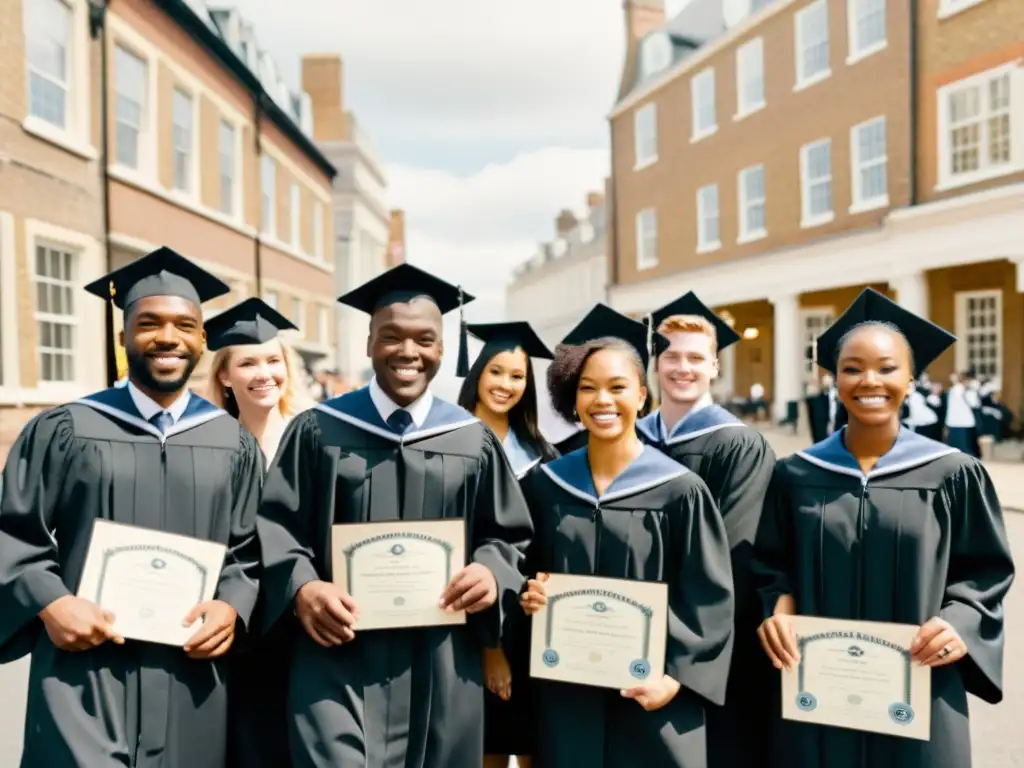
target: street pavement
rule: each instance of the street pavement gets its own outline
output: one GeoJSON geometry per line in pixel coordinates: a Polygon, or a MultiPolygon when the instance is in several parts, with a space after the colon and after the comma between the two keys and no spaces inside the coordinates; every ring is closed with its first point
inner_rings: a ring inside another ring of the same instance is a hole
{"type": "MultiPolygon", "coordinates": [[[[1020,724],[1024,715],[1024,653],[1019,652],[1024,646],[1024,590],[1016,584],[1010,591],[1006,604],[1006,645],[1004,679],[1005,699],[998,705],[989,705],[972,697],[970,703],[973,761],[973,768],[1024,768],[1024,729],[1020,724]]],[[[19,768],[28,670],[27,660],[0,667],[0,768],[19,768]]],[[[1019,464],[1004,464],[989,462],[986,466],[995,483],[1004,507],[1009,508],[1005,517],[1008,535],[1016,562],[1024,564],[1024,468],[1019,464]]],[[[767,435],[778,456],[785,456],[808,445],[805,438],[784,433],[771,432],[767,435]]]]}

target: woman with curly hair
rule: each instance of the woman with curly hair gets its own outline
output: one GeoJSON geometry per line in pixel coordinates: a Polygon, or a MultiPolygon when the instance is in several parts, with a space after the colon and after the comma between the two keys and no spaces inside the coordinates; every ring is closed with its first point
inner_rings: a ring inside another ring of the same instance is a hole
{"type": "MultiPolygon", "coordinates": [[[[559,347],[547,381],[555,408],[569,421],[581,421],[587,433],[587,446],[531,471],[522,484],[535,520],[535,537],[527,553],[528,587],[521,600],[524,611],[532,616],[546,605],[545,584],[551,572],[668,584],[668,614],[665,673],[627,690],[539,681],[536,725],[536,764],[545,768],[625,768],[631,766],[706,768],[705,709],[707,702],[722,705],[732,647],[733,597],[729,547],[724,526],[709,491],[699,476],[638,439],[634,423],[647,402],[647,327],[599,304],[570,336],[580,344],[559,347]]],[[[655,333],[654,341],[659,347],[668,341],[655,333]]]]}

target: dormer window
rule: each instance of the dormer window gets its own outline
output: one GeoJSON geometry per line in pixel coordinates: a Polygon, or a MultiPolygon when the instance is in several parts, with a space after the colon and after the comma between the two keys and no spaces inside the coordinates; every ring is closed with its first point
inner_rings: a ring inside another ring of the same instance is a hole
{"type": "Polygon", "coordinates": [[[671,62],[672,54],[672,44],[667,34],[663,32],[656,32],[647,36],[644,40],[641,47],[641,77],[648,77],[668,67],[671,62]]]}

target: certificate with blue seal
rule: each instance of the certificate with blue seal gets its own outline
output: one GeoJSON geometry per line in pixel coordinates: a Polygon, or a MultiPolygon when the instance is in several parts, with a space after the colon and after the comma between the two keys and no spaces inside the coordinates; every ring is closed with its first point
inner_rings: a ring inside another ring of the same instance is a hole
{"type": "Polygon", "coordinates": [[[546,583],[547,606],[532,618],[530,673],[533,678],[615,689],[629,689],[658,679],[664,674],[667,638],[668,584],[589,576],[551,573],[546,583]]]}
{"type": "Polygon", "coordinates": [[[783,717],[790,720],[845,728],[925,741],[930,740],[931,669],[913,662],[909,648],[920,627],[911,625],[846,620],[794,615],[793,622],[798,638],[800,661],[796,668],[782,672],[783,717]]]}
{"type": "Polygon", "coordinates": [[[358,631],[466,624],[465,611],[444,611],[439,606],[439,601],[451,578],[466,565],[466,526],[463,518],[429,520],[336,524],[332,530],[333,581],[353,597],[359,609],[359,618],[353,629],[358,631]]]}
{"type": "Polygon", "coordinates": [[[227,548],[219,543],[104,520],[95,520],[77,595],[101,606],[115,615],[113,629],[127,639],[181,647],[199,629],[201,622],[183,628],[182,622],[190,610],[199,603],[214,599],[227,548]]]}

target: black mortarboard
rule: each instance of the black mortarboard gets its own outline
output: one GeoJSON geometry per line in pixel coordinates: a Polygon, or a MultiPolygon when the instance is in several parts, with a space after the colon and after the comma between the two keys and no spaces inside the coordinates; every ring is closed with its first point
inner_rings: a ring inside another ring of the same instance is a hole
{"type": "Polygon", "coordinates": [[[206,321],[207,347],[214,351],[233,345],[261,344],[275,338],[281,330],[298,329],[293,323],[259,298],[253,297],[245,300],[206,321]]]}
{"type": "Polygon", "coordinates": [[[529,358],[546,359],[553,359],[553,354],[535,332],[528,322],[522,321],[482,324],[469,324],[467,328],[468,332],[484,342],[484,351],[480,354],[494,354],[490,351],[500,347],[507,349],[521,348],[529,358]]]}
{"type": "Polygon", "coordinates": [[[406,302],[419,297],[427,297],[435,303],[443,315],[455,309],[460,309],[460,337],[457,375],[464,377],[469,369],[467,331],[462,308],[476,298],[461,289],[408,263],[403,263],[388,270],[339,298],[339,302],[371,315],[381,308],[397,302],[406,302]]]}
{"type": "Polygon", "coordinates": [[[122,311],[141,298],[157,296],[176,296],[184,298],[199,306],[212,299],[230,292],[230,286],[168,247],[161,247],[156,250],[87,285],[85,290],[103,299],[110,299],[122,311]]]}
{"type": "Polygon", "coordinates": [[[599,302],[562,340],[563,345],[581,345],[596,339],[606,337],[615,337],[627,342],[637,350],[646,369],[653,346],[654,355],[660,355],[669,345],[668,339],[659,333],[652,331],[649,325],[632,319],[599,302]]]}
{"type": "Polygon", "coordinates": [[[713,325],[716,331],[718,351],[723,350],[740,340],[740,335],[721,318],[701,301],[694,292],[690,291],[654,312],[643,320],[647,322],[651,322],[655,331],[664,320],[670,317],[680,315],[693,315],[703,317],[713,325]]]}
{"type": "Polygon", "coordinates": [[[835,322],[816,339],[817,364],[831,373],[836,373],[839,344],[843,336],[857,325],[867,322],[885,323],[897,327],[906,338],[912,351],[916,373],[920,373],[956,341],[956,337],[944,329],[904,309],[884,295],[867,287],[835,322]]]}

